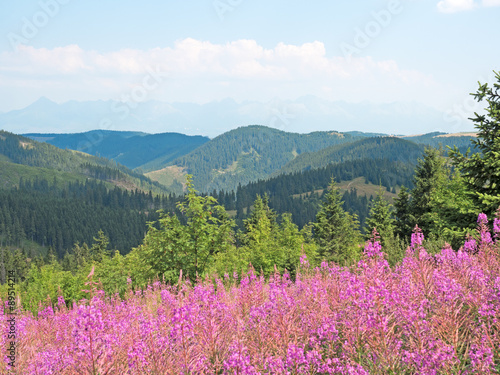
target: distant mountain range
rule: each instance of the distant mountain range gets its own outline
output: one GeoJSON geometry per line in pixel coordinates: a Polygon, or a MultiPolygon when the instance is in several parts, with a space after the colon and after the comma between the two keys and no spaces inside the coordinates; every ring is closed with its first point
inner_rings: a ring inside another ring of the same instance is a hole
{"type": "Polygon", "coordinates": [[[409,102],[398,102],[386,104],[377,104],[368,102],[352,103],[341,101],[332,102],[313,96],[307,96],[292,100],[276,100],[266,103],[251,101],[238,103],[230,99],[203,104],[185,103],[168,103],[156,101],[148,101],[140,103],[125,103],[117,101],[70,101],[60,104],[55,103],[43,97],[25,108],[0,114],[0,129],[17,133],[71,133],[95,130],[118,130],[135,131],[139,129],[151,133],[175,132],[185,134],[215,137],[239,126],[258,124],[289,132],[328,131],[334,130],[344,132],[355,130],[365,132],[406,135],[416,133],[426,133],[445,130],[448,124],[443,120],[443,113],[425,105],[409,102]]]}
{"type": "Polygon", "coordinates": [[[199,136],[189,136],[177,133],[148,134],[141,132],[129,132],[96,130],[84,133],[68,134],[46,134],[34,133],[26,134],[29,138],[39,141],[44,141],[60,148],[80,151],[110,159],[132,169],[165,186],[170,190],[178,192],[188,173],[194,175],[195,186],[201,191],[208,192],[215,190],[235,190],[241,185],[286,173],[298,172],[325,167],[329,164],[362,159],[376,159],[414,163],[422,152],[425,145],[437,147],[456,146],[463,151],[469,147],[472,134],[449,134],[437,132],[414,136],[396,137],[378,133],[364,133],[356,130],[344,133],[332,131],[303,134],[288,132],[264,126],[252,125],[234,129],[212,139],[199,136]]]}
{"type": "Polygon", "coordinates": [[[59,148],[79,151],[113,160],[132,169],[139,168],[145,171],[149,171],[161,168],[170,162],[190,152],[209,141],[209,137],[195,136],[189,136],[177,133],[148,134],[141,132],[133,132],[101,130],[95,130],[90,132],[71,134],[53,134],[31,133],[24,135],[35,140],[46,142],[59,148]]]}

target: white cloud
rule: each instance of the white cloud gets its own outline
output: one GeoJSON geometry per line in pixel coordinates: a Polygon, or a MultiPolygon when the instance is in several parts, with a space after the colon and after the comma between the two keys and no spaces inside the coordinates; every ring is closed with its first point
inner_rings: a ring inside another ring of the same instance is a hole
{"type": "Polygon", "coordinates": [[[444,13],[452,13],[469,10],[473,9],[477,6],[474,0],[442,0],[437,5],[438,10],[444,13]]]}
{"type": "MultiPolygon", "coordinates": [[[[170,101],[206,102],[231,97],[237,100],[269,100],[274,97],[293,98],[309,94],[321,96],[331,100],[342,99],[358,101],[372,98],[389,101],[402,99],[415,100],[435,85],[431,77],[414,70],[402,69],[394,60],[378,61],[368,57],[353,57],[348,60],[343,57],[328,57],[324,44],[318,41],[297,45],[279,43],[274,48],[266,49],[253,40],[239,40],[224,44],[219,44],[187,38],[176,42],[172,47],[137,50],[127,49],[105,53],[85,50],[76,45],[50,49],[22,46],[15,52],[4,52],[0,54],[0,80],[5,92],[15,93],[30,92],[26,95],[18,94],[23,100],[34,99],[43,95],[57,101],[78,100],[117,99],[139,85],[152,69],[160,72],[167,77],[157,89],[148,93],[147,99],[170,101]],[[402,98],[404,92],[408,92],[408,97],[402,98]]],[[[8,101],[13,99],[0,97],[8,101]]]]}
{"type": "Polygon", "coordinates": [[[483,0],[482,3],[483,6],[487,7],[491,7],[500,6],[500,0],[483,0]]]}
{"type": "Polygon", "coordinates": [[[363,73],[380,73],[387,72],[405,74],[394,61],[375,61],[368,57],[349,60],[339,57],[327,58],[324,44],[317,41],[296,46],[279,43],[274,49],[265,49],[253,40],[240,40],[220,45],[188,38],[177,42],[173,48],[158,48],[146,51],[129,49],[105,53],[83,50],[77,45],[48,49],[23,46],[16,52],[5,52],[0,55],[0,71],[10,71],[29,76],[53,78],[54,74],[66,76],[87,74],[94,76],[133,76],[147,73],[149,67],[158,66],[164,71],[177,76],[195,77],[204,76],[240,79],[259,79],[286,80],[318,76],[334,78],[346,77],[363,73]]]}

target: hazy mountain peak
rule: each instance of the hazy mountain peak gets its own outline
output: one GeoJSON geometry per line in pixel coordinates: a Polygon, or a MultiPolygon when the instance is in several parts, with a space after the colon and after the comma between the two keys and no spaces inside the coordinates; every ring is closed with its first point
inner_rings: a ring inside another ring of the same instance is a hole
{"type": "Polygon", "coordinates": [[[41,96],[39,99],[34,102],[29,106],[26,108],[33,107],[39,107],[54,106],[58,106],[58,104],[56,103],[44,96],[41,96]]]}
{"type": "Polygon", "coordinates": [[[329,131],[334,130],[345,132],[354,130],[364,132],[394,134],[413,134],[417,128],[421,134],[446,129],[447,125],[443,118],[443,113],[422,104],[414,102],[379,103],[364,101],[360,103],[351,103],[343,101],[331,101],[311,95],[306,95],[294,100],[282,100],[277,98],[269,102],[247,101],[240,103],[231,98],[210,102],[205,104],[187,103],[167,103],[156,101],[147,101],[130,106],[125,103],[113,101],[74,101],[58,104],[43,96],[25,109],[0,114],[0,127],[18,133],[58,133],[83,132],[98,128],[110,130],[135,131],[145,129],[152,133],[176,132],[191,135],[204,135],[212,138],[237,127],[252,124],[259,124],[289,132],[304,133],[314,131],[329,131]]]}

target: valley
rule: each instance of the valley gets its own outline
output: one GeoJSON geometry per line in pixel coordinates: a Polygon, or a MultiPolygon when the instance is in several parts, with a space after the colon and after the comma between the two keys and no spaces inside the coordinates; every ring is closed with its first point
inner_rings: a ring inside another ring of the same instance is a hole
{"type": "MultiPolygon", "coordinates": [[[[56,208],[70,215],[78,230],[53,221],[51,230],[43,235],[31,236],[37,244],[37,252],[47,253],[50,249],[60,258],[76,243],[91,242],[99,229],[104,229],[113,246],[124,254],[140,243],[148,221],[158,218],[156,210],[162,209],[178,213],[176,205],[186,192],[186,175],[192,175],[196,189],[217,199],[233,217],[240,228],[250,214],[257,196],[268,196],[270,207],[279,214],[290,212],[293,222],[301,228],[313,221],[332,177],[337,181],[347,211],[357,215],[362,229],[368,216],[370,203],[381,188],[385,198],[392,202],[402,186],[413,188],[413,171],[427,144],[442,147],[458,144],[462,149],[473,134],[444,136],[440,133],[401,138],[360,132],[315,132],[307,134],[289,133],[261,126],[248,126],[232,130],[213,139],[170,133],[155,135],[137,132],[96,131],[76,134],[27,134],[23,136],[5,132],[0,133],[0,187],[4,192],[4,199],[26,200],[33,189],[37,202],[44,202],[49,218],[56,208]],[[129,216],[120,210],[127,207],[138,230],[128,230],[129,239],[123,243],[124,223],[112,222],[100,227],[99,220],[88,220],[94,211],[108,210],[108,221],[116,212],[122,219],[129,216]],[[75,203],[80,201],[84,206],[73,207],[73,213],[62,208],[66,198],[72,198],[75,203]]],[[[2,242],[19,244],[38,228],[43,227],[38,216],[31,219],[24,212],[28,206],[3,204],[4,210],[9,212],[0,217],[2,242]],[[18,218],[17,227],[9,216],[18,218]]]]}

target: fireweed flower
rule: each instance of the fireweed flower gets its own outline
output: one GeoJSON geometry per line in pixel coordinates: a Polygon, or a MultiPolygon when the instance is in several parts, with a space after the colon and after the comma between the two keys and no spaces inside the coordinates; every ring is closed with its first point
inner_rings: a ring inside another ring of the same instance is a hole
{"type": "Polygon", "coordinates": [[[468,253],[473,254],[477,251],[477,243],[475,239],[470,236],[469,235],[463,246],[464,251],[468,253]]]}
{"type": "Polygon", "coordinates": [[[488,219],[486,214],[482,213],[481,212],[478,216],[477,222],[478,226],[478,230],[481,236],[481,244],[490,244],[491,242],[491,234],[489,233],[488,226],[488,219]]]}
{"type": "Polygon", "coordinates": [[[411,246],[414,250],[415,249],[421,246],[423,242],[424,238],[424,236],[421,229],[416,225],[411,236],[411,246]]]}
{"type": "Polygon", "coordinates": [[[258,374],[254,366],[252,366],[250,356],[246,347],[240,343],[237,343],[230,346],[229,352],[228,359],[223,362],[223,366],[225,373],[231,374],[254,375],[258,374]]]}
{"type": "Polygon", "coordinates": [[[302,254],[300,257],[300,265],[305,268],[309,268],[310,264],[309,266],[309,260],[308,262],[307,256],[306,254],[302,254]]]}
{"type": "MultiPolygon", "coordinates": [[[[367,242],[363,260],[357,265],[342,267],[324,262],[320,267],[308,270],[292,281],[289,275],[274,274],[268,281],[250,272],[229,282],[208,280],[172,286],[157,283],[146,289],[129,294],[125,300],[99,293],[89,301],[74,302],[70,308],[63,307],[63,300],[58,301],[59,308],[44,307],[35,315],[19,309],[17,320],[19,357],[16,365],[18,373],[34,375],[51,374],[99,373],[139,375],[150,373],[163,374],[372,374],[449,374],[496,373],[500,360],[500,262],[497,245],[483,239],[479,247],[470,237],[457,253],[448,246],[432,258],[424,251],[422,232],[415,230],[410,251],[418,251],[418,258],[410,253],[401,263],[392,268],[387,265],[379,241],[367,242]]],[[[4,300],[0,311],[1,328],[0,345],[6,349],[9,314],[4,300]]],[[[0,374],[8,372],[4,350],[4,361],[0,361],[0,374]]],[[[479,216],[478,224],[488,233],[485,216],[479,216]]]]}
{"type": "Polygon", "coordinates": [[[488,223],[488,219],[486,214],[482,213],[481,212],[478,216],[477,222],[480,226],[482,224],[487,225],[488,223]]]}
{"type": "Polygon", "coordinates": [[[364,250],[365,255],[369,258],[374,258],[383,257],[384,255],[382,251],[382,247],[380,242],[379,240],[380,238],[377,233],[376,230],[373,230],[372,239],[366,243],[364,250]]]}
{"type": "Polygon", "coordinates": [[[497,240],[500,236],[500,218],[496,217],[494,220],[493,227],[493,232],[496,239],[497,237],[497,240]]]}

